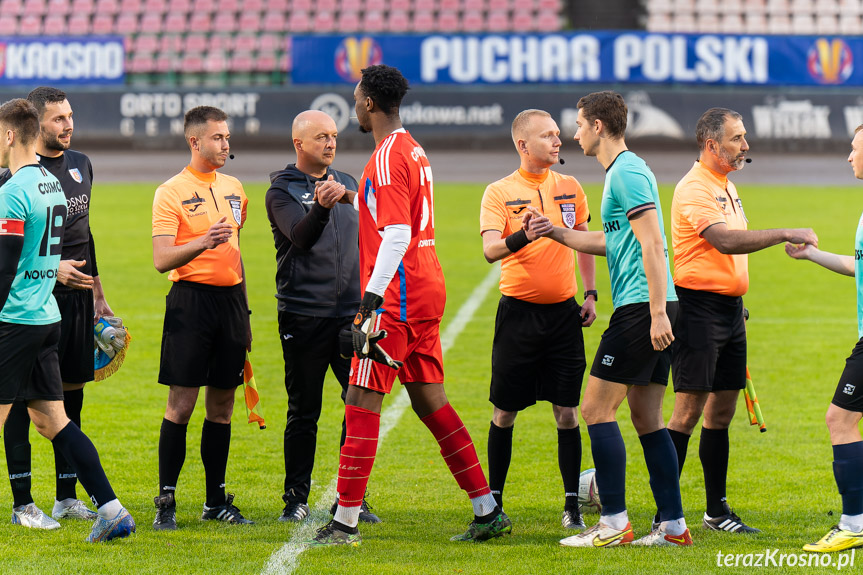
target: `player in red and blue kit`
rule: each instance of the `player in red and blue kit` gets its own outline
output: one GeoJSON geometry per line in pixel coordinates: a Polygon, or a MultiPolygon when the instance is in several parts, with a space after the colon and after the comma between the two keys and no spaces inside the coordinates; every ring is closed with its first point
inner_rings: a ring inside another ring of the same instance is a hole
{"type": "Polygon", "coordinates": [[[397,374],[410,397],[413,409],[439,442],[441,453],[458,484],[470,496],[475,518],[466,532],[451,538],[456,541],[480,541],[511,532],[511,521],[497,505],[492,496],[469,433],[447,399],[442,383],[444,377],[439,327],[445,304],[445,283],[434,245],[434,203],[432,171],[424,150],[402,126],[398,108],[409,87],[399,70],[381,64],[362,70],[362,78],[355,90],[356,112],[361,131],[373,133],[377,146],[365,169],[356,195],[345,193],[359,211],[360,280],[363,299],[351,329],[355,354],[346,401],[346,440],[340,455],[338,485],[339,503],[333,520],[316,533],[311,546],[356,545],[361,541],[357,526],[363,497],[376,454],[383,396],[390,392],[397,374]]]}

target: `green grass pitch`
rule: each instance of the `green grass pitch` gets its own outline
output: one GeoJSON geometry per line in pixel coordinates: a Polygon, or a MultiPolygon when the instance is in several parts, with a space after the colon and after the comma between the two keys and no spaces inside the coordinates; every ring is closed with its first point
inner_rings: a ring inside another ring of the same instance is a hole
{"type": "MultiPolygon", "coordinates": [[[[369,499],[385,523],[362,527],[364,542],[360,548],[304,551],[296,561],[295,573],[402,574],[664,573],[743,572],[751,568],[717,568],[717,553],[758,553],[769,549],[798,554],[803,543],[819,538],[838,518],[840,503],[831,472],[831,450],[823,416],[847,356],[856,340],[854,281],[787,257],[779,246],[750,257],[751,293],[745,300],[753,315],[749,324],[750,366],[769,429],[764,435],[749,426],[742,398],[731,431],[732,454],[728,498],[747,522],[765,531],[753,537],[705,533],[700,526],[704,502],[696,430],[681,483],[687,519],[696,543],[691,549],[641,549],[577,550],[558,547],[558,539],[568,535],[559,525],[564,495],[556,461],[555,427],[549,404],[540,404],[519,415],[506,494],[507,510],[514,522],[514,535],[480,545],[451,544],[448,537],[463,530],[472,516],[469,503],[450,476],[429,433],[409,409],[381,446],[371,479],[369,499]]],[[[138,522],[138,534],[127,540],[93,546],[84,542],[90,525],[66,521],[60,530],[41,533],[0,521],[0,573],[259,573],[296,528],[279,522],[283,476],[282,434],[287,403],[276,322],[274,247],[264,208],[265,185],[247,185],[251,206],[241,241],[249,280],[254,336],[252,358],[268,426],[264,432],[249,424],[238,392],[228,473],[228,490],[237,494],[236,505],[257,525],[238,527],[201,523],[204,488],[199,452],[203,406],[200,402],[189,427],[186,461],[177,492],[179,530],[170,534],[152,531],[153,496],[157,494],[157,441],[168,389],[156,383],[164,299],[170,284],[152,266],[150,220],[154,184],[98,184],[94,194],[92,221],[102,279],[110,305],[129,325],[134,340],[123,370],[105,382],[87,385],[82,426],[94,441],[116,492],[138,522]]],[[[862,205],[861,188],[745,187],[741,190],[752,228],[812,226],[819,233],[821,248],[849,254],[862,205]]],[[[490,269],[482,255],[477,216],[483,185],[436,185],[436,245],[447,278],[448,304],[444,327],[490,269]]],[[[445,358],[448,395],[472,434],[484,466],[491,407],[488,401],[491,339],[498,292],[493,288],[445,358]]],[[[342,408],[334,379],[327,382],[310,504],[314,508],[335,474],[342,408]]],[[[628,504],[636,535],[646,534],[654,508],[641,450],[624,405],[619,416],[628,451],[628,504]]],[[[35,503],[50,512],[54,490],[52,453],[48,442],[32,431],[35,503]]],[[[589,362],[611,312],[607,269],[598,261],[599,319],[585,334],[589,362]]],[[[595,229],[599,229],[599,186],[587,186],[595,229]]],[[[583,469],[592,466],[587,434],[583,431],[583,469]]],[[[672,188],[664,185],[662,192],[667,222],[672,188]]],[[[1,499],[9,512],[12,498],[4,485],[1,499]]],[[[669,417],[674,395],[669,391],[664,408],[669,417]]],[[[775,567],[770,572],[791,572],[799,569],[775,567]]],[[[807,572],[836,571],[812,566],[807,572]]]]}

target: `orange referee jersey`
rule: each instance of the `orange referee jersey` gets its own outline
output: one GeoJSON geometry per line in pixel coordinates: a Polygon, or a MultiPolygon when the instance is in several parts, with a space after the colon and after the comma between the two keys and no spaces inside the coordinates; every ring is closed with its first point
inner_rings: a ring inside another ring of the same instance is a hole
{"type": "MultiPolygon", "coordinates": [[[[504,238],[522,229],[522,218],[528,206],[532,206],[551,219],[553,225],[573,228],[588,221],[590,216],[585,193],[575,178],[549,170],[544,178],[519,170],[489,185],[483,196],[480,215],[481,232],[492,230],[500,231],[504,238]]],[[[547,304],[560,302],[573,297],[577,290],[573,250],[548,238],[540,238],[515,253],[503,258],[501,268],[500,290],[502,294],[528,302],[547,304]]]]}
{"type": "Polygon", "coordinates": [[[242,282],[242,269],[238,233],[245,221],[248,200],[240,182],[234,177],[215,172],[203,174],[187,166],[183,171],[160,186],[156,191],[153,205],[152,236],[175,236],[175,245],[183,245],[205,234],[209,227],[223,217],[232,225],[233,233],[229,241],[203,252],[187,264],[171,271],[168,278],[172,281],[189,281],[218,286],[232,286],[242,282]]]}
{"type": "Polygon", "coordinates": [[[728,230],[746,230],[748,223],[735,187],[725,176],[712,171],[697,160],[693,167],[676,186],[671,207],[671,231],[675,267],[673,277],[675,285],[695,290],[707,291],[730,296],[740,296],[746,293],[749,285],[748,268],[748,256],[744,254],[722,254],[700,235],[709,227],[718,223],[726,223],[728,230]]]}

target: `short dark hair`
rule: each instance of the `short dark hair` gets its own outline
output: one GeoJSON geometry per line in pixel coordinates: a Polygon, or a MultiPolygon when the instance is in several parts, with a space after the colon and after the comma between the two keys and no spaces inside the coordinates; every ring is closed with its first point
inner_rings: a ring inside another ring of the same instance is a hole
{"type": "Polygon", "coordinates": [[[360,88],[363,94],[368,97],[388,116],[398,111],[403,98],[409,89],[409,84],[400,71],[396,68],[385,65],[374,65],[361,70],[362,78],[360,82],[360,88]]]}
{"type": "Polygon", "coordinates": [[[201,126],[205,125],[210,121],[218,122],[227,121],[228,116],[225,112],[218,108],[210,106],[197,106],[187,111],[184,117],[184,134],[187,139],[191,131],[201,126]]]}
{"type": "Polygon", "coordinates": [[[861,131],[863,131],[863,124],[861,124],[857,126],[854,133],[855,133],[855,135],[861,131]]]}
{"type": "Polygon", "coordinates": [[[6,102],[0,106],[0,125],[4,129],[11,129],[15,134],[19,141],[23,146],[27,146],[33,143],[40,134],[40,125],[38,112],[33,104],[26,99],[18,98],[6,102]]]}
{"type": "Polygon", "coordinates": [[[577,108],[581,109],[586,120],[592,121],[599,119],[610,137],[617,140],[624,136],[626,128],[628,110],[623,98],[620,94],[612,91],[593,92],[583,97],[578,101],[577,108]]]}
{"type": "Polygon", "coordinates": [[[725,134],[725,123],[727,118],[731,118],[735,120],[741,120],[742,116],[737,112],[727,108],[716,107],[706,110],[699,119],[696,126],[696,138],[697,144],[700,150],[704,150],[707,140],[711,139],[718,142],[721,141],[725,134]]]}
{"type": "Polygon", "coordinates": [[[66,93],[61,90],[56,88],[43,86],[34,89],[27,95],[27,100],[34,105],[40,118],[44,114],[45,108],[47,104],[64,102],[67,98],[66,93]]]}

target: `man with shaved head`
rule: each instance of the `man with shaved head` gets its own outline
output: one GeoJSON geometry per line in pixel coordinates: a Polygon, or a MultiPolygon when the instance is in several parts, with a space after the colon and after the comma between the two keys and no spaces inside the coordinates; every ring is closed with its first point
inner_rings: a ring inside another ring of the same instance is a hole
{"type": "MultiPolygon", "coordinates": [[[[339,332],[349,328],[360,303],[358,236],[358,216],[351,204],[358,188],[356,180],[350,175],[330,168],[335,156],[338,132],[334,120],[322,111],[308,110],[297,115],[292,124],[292,140],[296,153],[296,162],[270,175],[271,185],[266,195],[266,209],[275,240],[277,267],[278,320],[285,367],[285,385],[289,401],[284,439],[285,475],[283,500],[285,505],[279,521],[301,522],[309,516],[308,502],[316,447],[317,423],[321,412],[324,379],[329,366],[341,386],[344,401],[349,378],[350,361],[339,354],[339,332]]],[[[364,502],[360,519],[369,522],[379,521],[364,502]]],[[[341,443],[345,442],[343,426],[341,443]]]]}
{"type": "Polygon", "coordinates": [[[512,124],[512,137],[520,158],[520,167],[510,175],[489,185],[483,197],[480,218],[484,254],[488,262],[501,261],[500,298],[495,325],[490,399],[494,409],[489,431],[488,452],[489,484],[498,504],[502,507],[503,491],[512,453],[514,423],[518,412],[541,400],[551,402],[557,426],[558,458],[565,494],[562,528],[581,529],[585,528],[577,502],[580,466],[582,453],[577,409],[586,362],[582,330],[594,322],[596,301],[594,256],[578,252],[574,258],[572,250],[523,228],[522,219],[532,206],[560,225],[586,232],[590,216],[585,195],[577,180],[549,169],[559,161],[560,131],[552,116],[543,110],[529,109],[518,114],[512,124]],[[585,290],[582,306],[576,302],[577,286],[574,263],[576,258],[585,290]]]}

